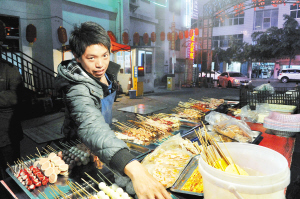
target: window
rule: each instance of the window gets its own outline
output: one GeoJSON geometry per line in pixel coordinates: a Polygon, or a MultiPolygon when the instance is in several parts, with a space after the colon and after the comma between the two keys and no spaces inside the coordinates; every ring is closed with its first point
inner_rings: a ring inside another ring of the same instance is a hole
{"type": "MultiPolygon", "coordinates": [[[[235,16],[234,14],[230,14],[228,19],[224,20],[229,22],[228,23],[228,25],[232,26],[233,25],[240,25],[244,24],[244,14],[239,14],[235,16]]],[[[227,22],[225,22],[226,23],[227,25],[227,22]]]]}
{"type": "Polygon", "coordinates": [[[146,65],[146,73],[151,73],[152,71],[152,52],[146,52],[145,67],[146,65]]]}
{"type": "Polygon", "coordinates": [[[144,66],[146,74],[147,73],[151,73],[152,71],[152,52],[149,51],[139,50],[138,55],[138,66],[144,66]]]}
{"type": "Polygon", "coordinates": [[[233,35],[229,35],[217,36],[213,36],[212,45],[213,43],[213,48],[224,47],[229,47],[234,43],[238,44],[242,44],[243,42],[243,34],[237,34],[233,35]]]}
{"type": "Polygon", "coordinates": [[[254,29],[255,30],[263,30],[267,29],[271,27],[277,27],[278,25],[278,9],[271,9],[269,10],[260,10],[255,12],[254,29]]]}
{"type": "Polygon", "coordinates": [[[300,4],[294,4],[290,5],[290,16],[294,18],[300,18],[300,4]]]}
{"type": "Polygon", "coordinates": [[[228,16],[229,17],[222,20],[218,19],[220,18],[215,18],[213,21],[213,25],[214,27],[231,26],[236,25],[240,25],[244,24],[244,14],[239,14],[235,16],[235,14],[231,14],[228,16]]]}

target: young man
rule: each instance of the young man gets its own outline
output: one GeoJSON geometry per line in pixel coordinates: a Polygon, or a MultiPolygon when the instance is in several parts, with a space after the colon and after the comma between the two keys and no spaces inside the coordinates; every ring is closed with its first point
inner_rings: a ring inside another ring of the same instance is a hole
{"type": "Polygon", "coordinates": [[[69,45],[76,60],[63,61],[58,67],[58,75],[56,81],[57,88],[63,90],[66,107],[66,115],[63,130],[67,138],[71,139],[77,136],[105,163],[122,174],[126,174],[132,180],[134,188],[138,198],[164,198],[171,199],[170,195],[166,191],[162,184],[155,180],[148,172],[131,154],[126,144],[117,138],[109,126],[111,120],[112,104],[114,100],[115,90],[113,76],[106,72],[109,66],[111,42],[107,32],[99,25],[93,22],[85,22],[79,27],[75,27],[71,33],[69,45]]]}

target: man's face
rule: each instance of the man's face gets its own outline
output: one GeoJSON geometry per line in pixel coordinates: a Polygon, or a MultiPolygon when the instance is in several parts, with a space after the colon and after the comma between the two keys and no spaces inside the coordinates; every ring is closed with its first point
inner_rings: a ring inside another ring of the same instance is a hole
{"type": "Polygon", "coordinates": [[[96,45],[91,45],[87,47],[84,53],[80,58],[76,58],[77,62],[81,63],[82,67],[89,73],[100,80],[104,75],[108,67],[110,59],[110,54],[108,50],[105,46],[98,44],[94,44],[96,45]]]}

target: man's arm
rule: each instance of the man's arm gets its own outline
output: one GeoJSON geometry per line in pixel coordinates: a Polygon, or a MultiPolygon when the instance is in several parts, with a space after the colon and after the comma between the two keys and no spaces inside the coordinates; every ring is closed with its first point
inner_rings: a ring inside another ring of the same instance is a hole
{"type": "Polygon", "coordinates": [[[19,103],[20,92],[22,92],[22,88],[23,84],[22,85],[22,80],[21,76],[19,72],[15,66],[10,66],[6,64],[2,64],[2,67],[4,67],[1,71],[5,77],[6,90],[2,90],[0,93],[0,107],[3,108],[8,108],[18,104],[16,103],[19,103]]]}

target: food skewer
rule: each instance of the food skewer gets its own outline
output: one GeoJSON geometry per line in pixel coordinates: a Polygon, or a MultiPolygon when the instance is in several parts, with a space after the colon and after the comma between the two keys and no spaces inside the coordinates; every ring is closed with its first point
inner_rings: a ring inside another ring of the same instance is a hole
{"type": "MultiPolygon", "coordinates": [[[[59,194],[61,196],[64,198],[66,198],[65,196],[66,194],[59,189],[56,185],[49,185],[53,187],[53,189],[55,189],[59,194]]],[[[70,198],[68,195],[67,197],[70,198]]]]}
{"type": "Polygon", "coordinates": [[[92,196],[86,189],[82,187],[79,183],[75,182],[75,183],[77,186],[77,187],[81,188],[82,191],[87,197],[92,196]]]}
{"type": "MultiPolygon", "coordinates": [[[[203,149],[202,151],[203,155],[203,156],[208,164],[218,169],[221,169],[222,171],[226,171],[225,170],[231,163],[228,159],[224,153],[221,149],[219,145],[216,140],[207,133],[205,125],[202,123],[204,128],[205,134],[205,138],[203,138],[202,134],[200,132],[196,132],[196,134],[198,137],[198,138],[202,145],[203,149]],[[223,168],[222,161],[223,159],[225,164],[225,168],[223,168]],[[217,153],[221,159],[220,161],[217,157],[217,153]],[[208,142],[209,142],[211,147],[208,148],[208,142]]],[[[221,140],[225,146],[236,171],[238,175],[242,175],[241,174],[236,165],[233,161],[229,152],[226,146],[221,137],[220,136],[221,140]]]]}
{"type": "Polygon", "coordinates": [[[49,186],[50,188],[53,192],[55,196],[55,198],[59,198],[59,196],[56,196],[55,190],[56,189],[52,188],[52,186],[49,186]]]}
{"type": "Polygon", "coordinates": [[[49,199],[45,193],[42,193],[39,189],[38,191],[45,199],[49,199]]]}
{"type": "Polygon", "coordinates": [[[8,162],[7,161],[7,165],[11,170],[14,174],[16,174],[15,170],[10,166],[8,162]]]}
{"type": "Polygon", "coordinates": [[[116,184],[111,182],[107,177],[106,179],[106,177],[102,172],[101,174],[100,170],[97,171],[111,184],[112,190],[116,192],[117,194],[122,195],[124,192],[124,190],[116,184]]]}
{"type": "Polygon", "coordinates": [[[231,159],[234,166],[238,174],[241,175],[241,174],[233,160],[230,153],[229,152],[227,148],[227,147],[223,141],[223,140],[220,135],[220,138],[224,145],[230,157],[230,159],[231,159]]]}
{"type": "Polygon", "coordinates": [[[37,146],[36,148],[40,156],[41,158],[42,156],[37,146]]]}
{"type": "Polygon", "coordinates": [[[53,197],[54,199],[58,198],[52,194],[50,190],[49,192],[53,197]]]}
{"type": "Polygon", "coordinates": [[[89,186],[97,193],[99,192],[85,180],[82,178],[80,179],[83,181],[89,186]]]}
{"type": "Polygon", "coordinates": [[[68,181],[67,182],[67,183],[70,188],[72,192],[78,194],[80,196],[82,197],[80,198],[84,198],[85,197],[81,195],[75,187],[72,182],[68,181]],[[73,186],[74,186],[74,187],[73,188],[73,186]]]}

